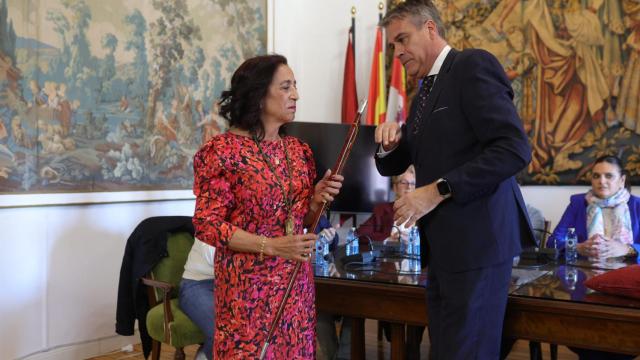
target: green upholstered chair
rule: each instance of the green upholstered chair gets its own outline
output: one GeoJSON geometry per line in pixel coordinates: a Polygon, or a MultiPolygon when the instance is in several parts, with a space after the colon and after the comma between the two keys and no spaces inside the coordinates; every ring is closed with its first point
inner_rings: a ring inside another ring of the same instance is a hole
{"type": "Polygon", "coordinates": [[[176,348],[174,359],[185,359],[183,348],[188,345],[199,344],[205,342],[205,337],[200,330],[179,307],[178,300],[179,287],[187,258],[194,241],[193,236],[187,232],[169,233],[167,244],[167,250],[168,256],[162,259],[142,281],[148,288],[148,293],[150,308],[146,320],[148,333],[153,340],[152,347],[152,360],[159,360],[161,343],[166,343],[176,348]]]}

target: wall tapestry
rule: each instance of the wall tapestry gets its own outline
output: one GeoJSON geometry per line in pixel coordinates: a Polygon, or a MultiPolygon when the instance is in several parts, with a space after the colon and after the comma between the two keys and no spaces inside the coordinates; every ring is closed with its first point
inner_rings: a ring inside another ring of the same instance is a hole
{"type": "Polygon", "coordinates": [[[206,139],[225,130],[228,125],[217,113],[217,100],[236,67],[246,58],[266,52],[267,3],[263,0],[0,0],[0,194],[182,189],[190,189],[192,182],[192,156],[206,139]]]}
{"type": "Polygon", "coordinates": [[[470,47],[486,49],[496,55],[503,65],[515,92],[515,102],[532,145],[533,159],[529,166],[519,177],[524,184],[577,184],[587,182],[592,161],[604,154],[621,155],[632,183],[640,184],[640,0],[434,0],[441,13],[447,32],[446,37],[453,48],[462,49],[470,47]]]}

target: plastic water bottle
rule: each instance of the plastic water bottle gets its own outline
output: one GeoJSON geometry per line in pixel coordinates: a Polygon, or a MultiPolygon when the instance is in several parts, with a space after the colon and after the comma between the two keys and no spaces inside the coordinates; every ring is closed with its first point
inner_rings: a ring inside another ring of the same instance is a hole
{"type": "Polygon", "coordinates": [[[413,256],[414,257],[419,259],[420,257],[420,236],[418,228],[416,225],[412,226],[409,232],[409,243],[408,247],[409,249],[408,254],[413,256]]]}
{"type": "Polygon", "coordinates": [[[393,235],[397,230],[398,240],[398,252],[400,256],[410,255],[409,243],[409,240],[404,241],[402,236],[404,229],[405,228],[401,225],[396,225],[394,224],[392,232],[393,235]]]}
{"type": "Polygon", "coordinates": [[[316,251],[315,258],[315,262],[317,266],[321,266],[326,265],[325,255],[327,255],[329,251],[329,244],[327,239],[322,232],[316,241],[315,245],[316,251]]]}
{"type": "Polygon", "coordinates": [[[417,258],[412,258],[411,261],[411,271],[414,273],[420,273],[421,271],[421,262],[419,257],[417,258]]]}
{"type": "Polygon", "coordinates": [[[409,255],[411,256],[411,271],[418,273],[421,271],[421,263],[420,254],[421,250],[420,245],[420,236],[419,231],[417,226],[412,226],[409,232],[409,247],[410,251],[409,255]]]}
{"type": "Polygon", "coordinates": [[[565,244],[565,262],[568,264],[576,262],[577,258],[577,242],[578,242],[576,233],[574,228],[569,228],[567,234],[565,244]]]}
{"type": "Polygon", "coordinates": [[[346,254],[347,256],[352,255],[354,255],[359,253],[359,241],[356,235],[356,231],[355,227],[352,227],[348,232],[346,238],[346,254]]]}
{"type": "Polygon", "coordinates": [[[329,264],[325,257],[329,252],[329,240],[322,233],[316,241],[315,245],[316,249],[314,269],[314,275],[319,276],[329,276],[329,264]]]}

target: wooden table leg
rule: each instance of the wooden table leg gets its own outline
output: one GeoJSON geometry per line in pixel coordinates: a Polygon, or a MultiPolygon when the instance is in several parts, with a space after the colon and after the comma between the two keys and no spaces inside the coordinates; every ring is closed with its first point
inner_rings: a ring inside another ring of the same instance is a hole
{"type": "Polygon", "coordinates": [[[361,359],[365,359],[365,328],[364,324],[365,320],[364,318],[352,318],[351,337],[351,359],[356,360],[361,359]]]}
{"type": "Polygon", "coordinates": [[[391,323],[391,360],[398,360],[405,359],[405,324],[391,323]]]}

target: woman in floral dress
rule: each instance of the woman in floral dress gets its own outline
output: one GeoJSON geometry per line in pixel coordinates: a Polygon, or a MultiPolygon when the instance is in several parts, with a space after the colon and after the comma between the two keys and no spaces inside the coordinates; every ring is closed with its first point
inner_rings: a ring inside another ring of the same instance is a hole
{"type": "Polygon", "coordinates": [[[229,120],[230,130],[209,140],[194,157],[196,207],[193,219],[197,238],[216,247],[215,272],[215,301],[217,320],[214,341],[214,359],[245,359],[258,358],[279,304],[284,295],[289,277],[297,262],[303,262],[280,321],[275,329],[265,359],[313,359],[315,355],[315,293],[312,270],[309,261],[317,235],[303,233],[303,228],[310,226],[314,213],[320,209],[323,201],[330,201],[338,194],[343,178],[328,172],[314,187],[315,167],[310,147],[296,138],[284,135],[283,126],[294,119],[298,96],[295,78],[284,57],[277,55],[266,55],[247,60],[234,72],[230,89],[222,94],[221,115],[229,120]]]}

